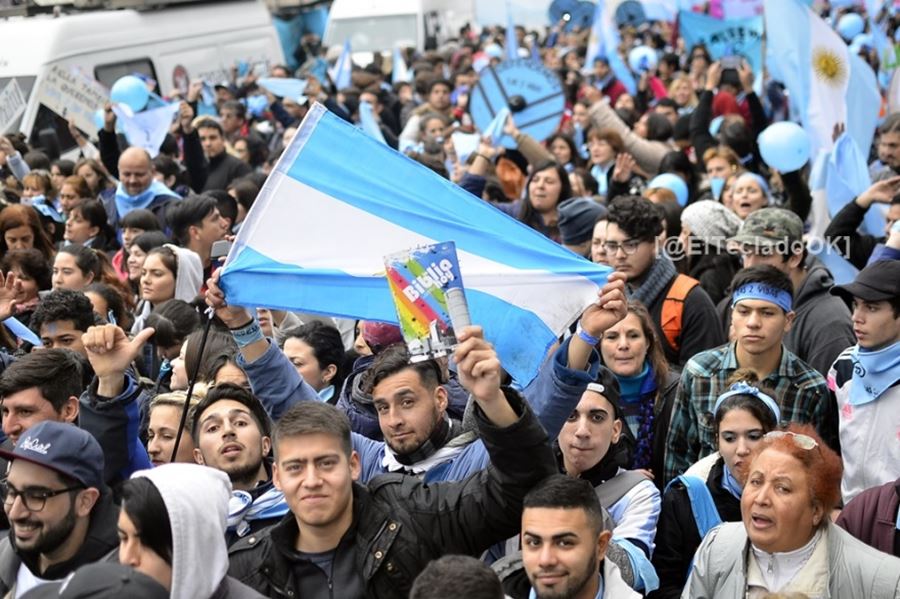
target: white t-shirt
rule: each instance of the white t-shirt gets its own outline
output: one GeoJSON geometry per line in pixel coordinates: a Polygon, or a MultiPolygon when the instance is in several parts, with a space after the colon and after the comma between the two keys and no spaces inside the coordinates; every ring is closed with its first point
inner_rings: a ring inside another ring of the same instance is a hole
{"type": "Polygon", "coordinates": [[[40,578],[34,575],[26,565],[21,563],[16,576],[15,599],[17,599],[33,588],[52,581],[40,578]]]}

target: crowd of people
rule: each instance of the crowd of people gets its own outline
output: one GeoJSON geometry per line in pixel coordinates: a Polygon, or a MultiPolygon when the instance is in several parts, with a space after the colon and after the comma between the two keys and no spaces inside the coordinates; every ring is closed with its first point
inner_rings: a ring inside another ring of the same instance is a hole
{"type": "MultiPolygon", "coordinates": [[[[205,104],[203,81],[190,83],[158,155],[126,144],[110,105],[95,140],[70,125],[79,157],[74,161],[54,156],[16,133],[0,137],[0,400],[2,443],[0,593],[3,597],[360,598],[582,599],[632,597],[900,597],[900,112],[884,117],[869,156],[873,184],[832,218],[825,235],[859,274],[843,285],[808,245],[809,168],[782,173],[764,163],[755,140],[760,130],[785,115],[786,93],[775,81],[758,97],[749,63],[724,68],[703,46],[689,48],[665,21],[620,28],[623,52],[641,43],[657,51],[658,66],[635,74],[638,92],[631,95],[613,73],[608,56],[588,56],[589,31],[560,22],[541,32],[515,28],[517,49],[559,75],[567,102],[557,132],[537,140],[508,119],[503,128],[517,148],[503,148],[488,134],[469,155],[459,155],[454,132],[477,132],[467,105],[481,73],[508,58],[504,28],[466,29],[438,50],[403,53],[415,77],[393,81],[385,58],[353,67],[350,87],[339,88],[314,65],[338,57],[307,35],[298,47],[299,70],[275,64],[267,75],[306,81],[302,97],[276,97],[251,75],[215,85],[215,105],[205,104]],[[220,245],[238,233],[259,192],[314,101],[353,124],[372,117],[385,143],[568,249],[611,270],[608,282],[548,355],[536,379],[524,387],[511,380],[484,334],[491,321],[463,328],[453,357],[412,362],[399,327],[385,323],[231,305],[219,285],[220,245]],[[859,232],[869,210],[880,210],[887,220],[883,237],[859,232]],[[653,184],[669,173],[681,184],[653,184]]],[[[868,62],[878,61],[869,47],[858,48],[868,62]]]]}

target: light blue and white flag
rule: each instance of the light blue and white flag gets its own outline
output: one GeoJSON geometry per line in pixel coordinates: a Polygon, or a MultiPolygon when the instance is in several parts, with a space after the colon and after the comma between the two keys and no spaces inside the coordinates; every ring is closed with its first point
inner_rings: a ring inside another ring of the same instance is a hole
{"type": "Polygon", "coordinates": [[[847,115],[846,130],[855,142],[862,155],[867,157],[874,138],[879,121],[882,101],[876,76],[871,67],[859,56],[855,54],[849,54],[850,66],[849,81],[846,94],[847,115]]]}
{"type": "Polygon", "coordinates": [[[511,113],[507,106],[504,106],[499,109],[494,117],[482,133],[482,135],[490,137],[492,145],[499,146],[501,138],[504,136],[504,129],[511,113]]]}
{"type": "Polygon", "coordinates": [[[351,47],[349,39],[344,42],[342,51],[334,67],[330,72],[331,79],[337,89],[340,90],[351,86],[352,62],[351,53],[351,47]]]}
{"type": "Polygon", "coordinates": [[[626,0],[598,0],[595,10],[595,15],[588,46],[585,68],[588,71],[592,70],[594,61],[598,57],[605,57],[609,62],[610,68],[615,76],[625,87],[630,95],[634,95],[637,90],[636,82],[632,73],[619,54],[618,49],[621,40],[615,18],[616,8],[626,0]]]}
{"type": "Polygon", "coordinates": [[[579,257],[414,161],[375,141],[315,103],[266,182],[243,225],[223,269],[221,284],[231,304],[276,308],[375,321],[397,322],[397,314],[384,273],[383,256],[402,250],[443,241],[455,241],[473,323],[484,326],[486,337],[494,344],[505,369],[523,386],[533,379],[547,353],[556,340],[595,299],[611,270],[579,257]]]}
{"type": "Polygon", "coordinates": [[[361,101],[358,108],[359,116],[359,123],[361,128],[367,135],[383,144],[387,144],[383,134],[374,114],[374,108],[371,103],[365,101],[361,101]]]}
{"type": "Polygon", "coordinates": [[[127,106],[119,104],[114,105],[113,109],[122,127],[124,134],[130,145],[145,149],[152,158],[156,157],[175,116],[179,110],[179,103],[171,103],[160,107],[136,113],[132,113],[127,106]]]}
{"type": "Polygon", "coordinates": [[[403,58],[401,50],[399,47],[395,47],[392,56],[392,84],[396,84],[402,82],[411,82],[413,79],[413,75],[412,71],[407,65],[403,58]]]}
{"type": "Polygon", "coordinates": [[[850,78],[851,63],[847,46],[835,31],[800,0],[765,0],[764,13],[768,48],[776,59],[778,75],[789,91],[792,105],[800,111],[800,120],[810,135],[812,156],[816,156],[820,149],[830,150],[833,145],[832,136],[835,123],[847,123],[849,132],[854,135],[849,122],[846,97],[850,78]]]}
{"type": "Polygon", "coordinates": [[[679,13],[679,31],[684,39],[687,48],[691,48],[699,44],[705,45],[714,61],[726,56],[739,55],[747,60],[756,75],[762,73],[763,60],[762,45],[764,25],[762,16],[758,16],[736,19],[718,19],[702,14],[684,11],[679,13]]]}
{"type": "Polygon", "coordinates": [[[506,59],[511,60],[515,60],[519,58],[519,51],[518,42],[515,25],[513,17],[513,11],[509,0],[507,0],[506,4],[507,24],[505,38],[505,49],[506,59]]]}
{"type": "Polygon", "coordinates": [[[292,78],[279,78],[271,77],[258,79],[256,83],[276,96],[288,99],[296,102],[304,95],[307,85],[307,80],[292,78]]]}

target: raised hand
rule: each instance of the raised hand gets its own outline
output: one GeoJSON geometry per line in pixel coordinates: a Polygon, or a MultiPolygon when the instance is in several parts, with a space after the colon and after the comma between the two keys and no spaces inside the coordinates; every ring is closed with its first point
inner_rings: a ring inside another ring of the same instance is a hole
{"type": "Polygon", "coordinates": [[[517,420],[517,416],[506,399],[501,389],[501,366],[500,361],[492,345],[483,338],[483,329],[479,326],[468,326],[457,332],[459,342],[454,357],[460,382],[464,388],[470,392],[489,420],[498,427],[510,426],[517,420]]]}
{"type": "Polygon", "coordinates": [[[621,183],[627,183],[631,178],[636,165],[636,163],[632,155],[626,152],[623,152],[617,155],[612,177],[614,181],[621,183]]]}
{"type": "Polygon", "coordinates": [[[614,272],[609,275],[607,284],[602,287],[598,294],[598,301],[591,305],[584,311],[580,320],[581,328],[590,335],[599,338],[607,330],[626,317],[627,308],[627,301],[624,292],[625,288],[626,274],[619,272],[614,272]]]}
{"type": "Polygon", "coordinates": [[[0,321],[5,320],[16,313],[16,298],[21,292],[21,284],[13,272],[9,272],[5,278],[0,271],[0,321]]]}
{"type": "Polygon", "coordinates": [[[108,324],[99,326],[92,326],[82,335],[82,342],[86,351],[88,359],[98,379],[98,394],[104,397],[114,397],[120,394],[124,386],[124,374],[134,360],[140,355],[143,345],[151,338],[155,331],[152,327],[145,328],[131,340],[118,325],[108,324]]]}
{"type": "Polygon", "coordinates": [[[224,293],[218,285],[219,279],[219,272],[217,271],[207,281],[207,290],[205,296],[207,305],[213,308],[217,317],[227,326],[232,329],[238,328],[249,323],[252,319],[252,315],[245,308],[237,306],[228,306],[224,293]]]}

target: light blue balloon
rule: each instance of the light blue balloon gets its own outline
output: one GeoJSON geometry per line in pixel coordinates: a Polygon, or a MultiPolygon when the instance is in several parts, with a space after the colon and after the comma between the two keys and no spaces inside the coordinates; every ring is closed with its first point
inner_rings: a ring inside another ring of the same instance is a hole
{"type": "Polygon", "coordinates": [[[708,130],[710,134],[715,137],[718,133],[721,127],[724,117],[720,115],[714,118],[710,122],[709,128],[708,130]]]}
{"type": "Polygon", "coordinates": [[[94,123],[98,130],[102,130],[104,128],[105,120],[105,115],[103,109],[99,109],[94,112],[93,118],[94,116],[94,123]]]}
{"type": "Polygon", "coordinates": [[[636,74],[655,69],[658,63],[658,57],[656,51],[647,46],[638,46],[630,51],[628,57],[629,66],[636,74]]]}
{"type": "Polygon", "coordinates": [[[110,98],[113,103],[125,104],[130,107],[133,112],[137,113],[145,108],[150,98],[150,93],[144,82],[138,77],[131,75],[127,75],[117,80],[113,85],[110,91],[110,98]]]}
{"type": "Polygon", "coordinates": [[[838,20],[837,26],[837,30],[843,39],[848,42],[864,31],[865,25],[863,18],[858,13],[847,13],[838,20]]]}
{"type": "Polygon", "coordinates": [[[810,140],[808,135],[798,124],[787,121],[771,124],[759,136],[757,140],[763,160],[771,167],[781,172],[791,172],[796,171],[803,167],[810,158],[810,140]]]}
{"type": "Polygon", "coordinates": [[[682,207],[686,205],[688,198],[689,192],[686,182],[679,176],[672,173],[663,173],[658,175],[648,183],[648,189],[655,188],[662,188],[667,189],[675,194],[678,204],[682,207]]]}

